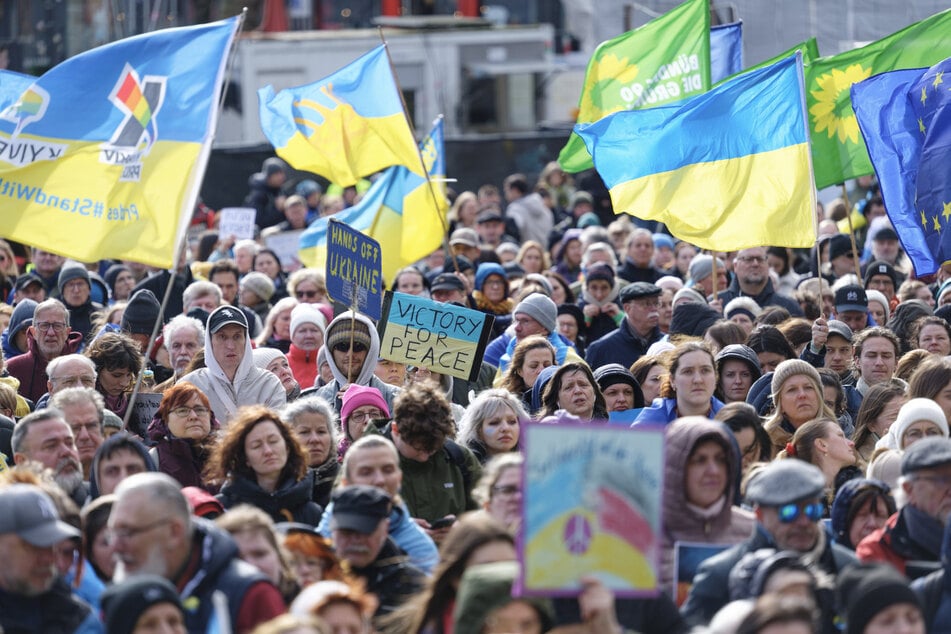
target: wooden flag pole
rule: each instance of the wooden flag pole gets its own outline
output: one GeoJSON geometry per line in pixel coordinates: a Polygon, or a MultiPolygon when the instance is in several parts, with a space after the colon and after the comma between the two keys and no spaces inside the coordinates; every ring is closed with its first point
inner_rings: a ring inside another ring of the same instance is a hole
{"type": "Polygon", "coordinates": [[[845,183],[843,181],[842,186],[843,198],[846,204],[849,233],[856,275],[858,279],[858,283],[861,285],[862,277],[860,267],[860,260],[857,248],[851,216],[851,204],[849,200],[845,183]]]}

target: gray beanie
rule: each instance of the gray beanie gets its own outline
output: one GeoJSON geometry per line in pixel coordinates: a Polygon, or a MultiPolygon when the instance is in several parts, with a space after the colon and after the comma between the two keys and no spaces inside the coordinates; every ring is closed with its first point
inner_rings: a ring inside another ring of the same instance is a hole
{"type": "Polygon", "coordinates": [[[516,307],[513,314],[523,313],[534,319],[540,324],[549,332],[555,332],[557,325],[557,307],[550,298],[538,293],[533,293],[521,301],[516,307]]]}
{"type": "Polygon", "coordinates": [[[252,292],[265,302],[268,302],[275,293],[275,287],[274,282],[263,273],[254,271],[248,273],[241,279],[240,283],[241,289],[246,289],[252,292]]]}
{"type": "MultiPolygon", "coordinates": [[[[692,259],[688,267],[688,276],[691,284],[695,284],[711,276],[713,268],[713,256],[708,254],[699,254],[692,259]]],[[[725,264],[721,259],[717,258],[717,262],[718,268],[726,269],[725,264]]]]}
{"type": "Polygon", "coordinates": [[[793,376],[798,375],[805,375],[814,383],[817,393],[821,398],[823,392],[821,378],[818,372],[812,365],[805,361],[798,359],[790,359],[782,362],[775,368],[771,381],[771,392],[774,403],[779,403],[779,393],[784,383],[793,376]]]}
{"type": "Polygon", "coordinates": [[[82,279],[91,287],[89,274],[85,267],[79,263],[70,261],[61,268],[57,283],[60,294],[62,294],[64,286],[69,282],[75,279],[82,279]]]}

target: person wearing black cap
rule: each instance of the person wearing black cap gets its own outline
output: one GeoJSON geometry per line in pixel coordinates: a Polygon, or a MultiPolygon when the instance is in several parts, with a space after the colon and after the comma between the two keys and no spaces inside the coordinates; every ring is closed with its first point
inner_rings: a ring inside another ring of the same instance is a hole
{"type": "Polygon", "coordinates": [[[79,531],[59,519],[57,510],[49,496],[38,487],[30,484],[8,484],[0,488],[0,560],[4,561],[0,577],[0,630],[7,632],[65,633],[102,631],[98,620],[89,606],[73,596],[69,587],[58,573],[55,563],[55,546],[66,540],[80,537],[79,531]]]}
{"type": "Polygon", "coordinates": [[[616,330],[626,315],[618,304],[621,285],[615,277],[615,273],[612,265],[602,262],[596,262],[586,267],[581,297],[578,303],[584,314],[584,335],[587,340],[594,341],[616,330]]]}
{"type": "Polygon", "coordinates": [[[465,283],[459,274],[448,272],[438,274],[430,284],[430,293],[433,300],[442,303],[454,302],[468,307],[469,303],[466,293],[466,288],[465,283]]]}
{"type": "Polygon", "coordinates": [[[936,569],[941,555],[942,538],[951,512],[951,440],[943,437],[929,437],[916,442],[906,449],[901,461],[901,476],[899,483],[908,501],[899,511],[890,517],[884,526],[865,537],[855,548],[860,560],[886,562],[913,579],[923,573],[922,566],[907,566],[908,562],[934,562],[936,569]]]}
{"type": "MultiPolygon", "coordinates": [[[[753,507],[757,522],[757,528],[748,539],[708,559],[701,564],[694,578],[694,583],[681,612],[689,624],[696,625],[708,623],[715,613],[729,601],[729,573],[745,554],[763,548],[796,551],[812,562],[813,571],[833,578],[847,566],[856,561],[852,552],[827,538],[826,532],[818,523],[823,513],[822,499],[826,483],[822,470],[801,460],[781,460],[771,462],[755,474],[747,484],[746,499],[753,507]]],[[[835,628],[830,622],[827,627],[835,628]]]]}
{"type": "Polygon", "coordinates": [[[885,295],[886,299],[891,303],[895,295],[899,285],[897,272],[893,266],[887,262],[881,260],[877,260],[868,264],[865,269],[864,276],[864,285],[866,289],[877,290],[885,295]]]}
{"type": "Polygon", "coordinates": [[[180,380],[192,383],[204,392],[210,402],[216,418],[224,425],[234,417],[239,407],[245,405],[261,404],[273,409],[282,409],[286,403],[286,392],[279,379],[272,373],[255,367],[252,356],[247,321],[243,312],[228,304],[214,310],[209,317],[204,343],[206,367],[193,371],[180,380]]]}
{"type": "Polygon", "coordinates": [[[729,287],[725,290],[718,292],[717,297],[724,306],[736,297],[745,296],[752,298],[758,306],[764,309],[769,306],[779,306],[789,311],[790,315],[797,317],[803,316],[803,311],[796,300],[775,290],[769,275],[765,247],[754,247],[739,251],[733,262],[733,269],[734,277],[729,287]]]}
{"type": "Polygon", "coordinates": [[[645,405],[643,393],[639,384],[632,373],[627,369],[619,364],[607,364],[596,369],[594,375],[605,399],[608,412],[617,412],[641,408],[645,405]]]}
{"type": "Polygon", "coordinates": [[[38,303],[44,301],[46,298],[48,290],[44,281],[40,276],[33,272],[29,272],[18,277],[14,285],[14,291],[13,306],[19,305],[26,298],[38,303]]]}
{"type": "MultiPolygon", "coordinates": [[[[506,219],[498,208],[492,204],[481,209],[477,215],[475,229],[479,236],[482,245],[493,249],[504,243],[519,244],[507,231],[507,226],[506,219]]],[[[514,221],[510,220],[510,224],[514,225],[514,221]]]]}
{"type": "Polygon", "coordinates": [[[658,325],[659,317],[659,297],[662,291],[659,287],[647,282],[635,282],[622,287],[619,297],[625,317],[616,330],[589,344],[585,359],[590,367],[596,368],[609,363],[617,363],[628,368],[639,358],[646,353],[651,344],[661,339],[662,335],[658,325]]]}
{"type": "Polygon", "coordinates": [[[423,588],[426,578],[424,573],[409,563],[409,557],[388,537],[389,519],[392,501],[389,495],[381,488],[365,485],[351,485],[339,489],[333,496],[334,511],[331,526],[332,540],[340,559],[349,563],[352,573],[365,581],[367,590],[375,594],[379,601],[376,618],[391,613],[423,588]]]}
{"type": "Polygon", "coordinates": [[[850,284],[840,287],[835,293],[835,303],[836,319],[846,324],[853,333],[857,333],[869,326],[868,315],[868,300],[864,289],[856,284],[850,284]]]}
{"type": "Polygon", "coordinates": [[[176,588],[167,580],[155,575],[143,575],[106,589],[102,596],[104,627],[109,634],[150,634],[154,632],[162,632],[166,634],[185,634],[185,613],[176,588]]]}

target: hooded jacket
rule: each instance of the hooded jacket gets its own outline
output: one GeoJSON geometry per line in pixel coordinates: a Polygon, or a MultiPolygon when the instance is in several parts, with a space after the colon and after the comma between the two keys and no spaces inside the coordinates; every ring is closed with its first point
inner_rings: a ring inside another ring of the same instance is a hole
{"type": "MultiPolygon", "coordinates": [[[[385,383],[374,375],[375,366],[379,358],[380,342],[376,327],[369,318],[359,313],[346,311],[335,318],[326,328],[327,334],[339,323],[344,321],[349,322],[352,318],[364,324],[368,329],[371,342],[364,364],[354,383],[359,385],[373,387],[379,390],[387,403],[389,410],[393,411],[396,396],[400,393],[400,388],[385,383]]],[[[326,351],[326,358],[334,378],[335,379],[317,390],[317,395],[333,405],[335,410],[339,413],[342,407],[342,402],[338,395],[339,390],[351,383],[341,370],[335,365],[332,352],[326,351]]]]}
{"type": "Polygon", "coordinates": [[[236,475],[223,485],[221,492],[217,497],[226,510],[243,503],[259,508],[269,515],[275,523],[286,522],[298,522],[314,527],[319,525],[323,509],[312,500],[314,488],[314,471],[308,470],[304,478],[298,482],[286,481],[281,482],[273,493],[267,492],[254,481],[244,476],[236,475]]]}
{"type": "MultiPolygon", "coordinates": [[[[31,401],[36,402],[47,392],[47,375],[46,370],[49,360],[43,356],[33,335],[28,333],[28,352],[7,361],[7,372],[20,381],[20,394],[31,401]]],[[[71,330],[59,355],[64,355],[76,353],[82,345],[83,337],[81,333],[71,330]]]]}
{"type": "Polygon", "coordinates": [[[885,525],[866,536],[856,547],[856,556],[863,562],[877,561],[889,563],[903,574],[913,574],[906,569],[908,561],[925,561],[938,562],[941,554],[941,546],[945,528],[938,520],[911,506],[905,506],[887,520],[885,525]]]}
{"type": "Polygon", "coordinates": [[[208,398],[215,417],[225,426],[235,415],[240,406],[261,404],[275,410],[283,408],[286,404],[286,393],[279,379],[272,373],[254,366],[249,336],[245,336],[245,348],[243,357],[235,373],[234,380],[230,381],[212,352],[212,335],[209,329],[205,330],[205,366],[184,376],[181,380],[191,383],[203,391],[208,398]]]}
{"type": "Polygon", "coordinates": [[[697,542],[713,544],[737,544],[751,536],[755,527],[755,515],[734,505],[736,485],[740,472],[740,457],[731,433],[721,422],[691,420],[674,423],[666,428],[662,540],[660,582],[662,590],[670,588],[674,574],[675,542],[697,542]],[[711,507],[712,514],[703,512],[686,500],[686,470],[690,455],[699,444],[713,440],[725,449],[727,478],[722,505],[711,507]]]}
{"type": "MultiPolygon", "coordinates": [[[[679,416],[676,407],[678,401],[674,398],[656,398],[650,406],[642,409],[631,426],[634,427],[643,424],[659,424],[664,425],[675,421],[679,416]]],[[[723,408],[724,404],[714,396],[710,400],[710,417],[712,417],[723,408]]]]}
{"type": "Polygon", "coordinates": [[[26,329],[31,325],[34,312],[38,302],[28,299],[24,299],[15,306],[9,324],[2,334],[2,342],[4,358],[8,360],[27,352],[29,350],[21,350],[17,348],[14,342],[17,334],[26,329]]]}

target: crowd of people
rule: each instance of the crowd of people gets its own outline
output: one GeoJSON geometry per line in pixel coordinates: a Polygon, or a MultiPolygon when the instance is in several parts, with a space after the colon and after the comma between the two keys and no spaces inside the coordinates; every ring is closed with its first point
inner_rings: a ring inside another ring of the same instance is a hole
{"type": "Polygon", "coordinates": [[[951,265],[929,280],[916,279],[871,178],[859,178],[847,199],[817,209],[818,240],[812,251],[762,245],[731,252],[704,252],[649,222],[613,214],[603,189],[580,187],[554,163],[533,184],[522,174],[451,196],[446,247],[386,280],[388,289],[493,315],[492,337],[470,381],[382,357],[376,322],[331,303],[323,271],[286,265],[267,240],[355,204],[359,188],[325,189],[312,179],[292,183],[280,159],[269,159],[250,180],[247,204],[257,209],[258,237],[248,241],[217,233],[216,213],[200,205],[192,220],[190,245],[174,270],[154,270],[131,261],[74,262],[38,248],[0,241],[2,353],[0,370],[0,632],[417,634],[578,632],[915,633],[951,631],[951,324],[951,265]],[[664,429],[665,439],[658,593],[650,598],[617,598],[593,571],[582,571],[577,597],[523,597],[514,592],[523,497],[521,435],[529,421],[664,429]],[[678,548],[700,544],[712,547],[694,571],[685,571],[678,548]]]}

